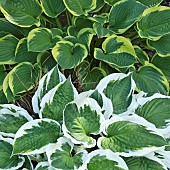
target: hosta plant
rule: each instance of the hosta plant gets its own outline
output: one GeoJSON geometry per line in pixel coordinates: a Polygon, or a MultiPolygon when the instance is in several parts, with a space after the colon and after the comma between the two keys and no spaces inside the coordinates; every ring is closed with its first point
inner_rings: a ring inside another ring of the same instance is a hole
{"type": "Polygon", "coordinates": [[[37,114],[37,118],[32,118],[25,109],[11,104],[0,104],[0,169],[5,169],[13,170],[24,169],[33,170],[48,169],[53,170],[57,169],[66,170],[96,170],[94,169],[103,170],[148,170],[152,169],[157,170],[168,170],[170,167],[170,147],[169,143],[170,133],[170,97],[157,93],[152,95],[142,92],[136,93],[136,84],[133,78],[133,71],[127,74],[121,73],[114,73],[107,76],[101,80],[95,89],[79,93],[73,85],[69,76],[67,79],[59,70],[57,66],[48,73],[43,76],[39,83],[39,86],[32,99],[32,105],[35,113],[37,114]]]}
{"type": "Polygon", "coordinates": [[[0,103],[13,102],[24,95],[32,96],[37,86],[40,77],[46,73],[58,63],[66,75],[71,74],[77,87],[79,87],[79,91],[95,89],[97,84],[102,78],[111,73],[118,72],[126,73],[133,70],[132,76],[136,84],[138,91],[143,91],[152,95],[155,93],[160,93],[168,96],[169,90],[170,73],[169,75],[170,51],[169,45],[170,41],[170,8],[161,5],[162,0],[149,0],[151,1],[138,0],[56,0],[0,0],[0,75],[0,103]]]}

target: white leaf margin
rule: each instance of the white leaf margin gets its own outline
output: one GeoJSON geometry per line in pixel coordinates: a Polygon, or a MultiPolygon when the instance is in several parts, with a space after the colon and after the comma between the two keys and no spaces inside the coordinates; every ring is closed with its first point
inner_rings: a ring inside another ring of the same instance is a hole
{"type": "Polygon", "coordinates": [[[107,159],[110,160],[116,161],[118,164],[117,168],[118,167],[119,167],[125,170],[129,170],[124,160],[120,157],[118,156],[120,155],[115,154],[115,153],[108,149],[105,150],[101,149],[97,149],[97,150],[90,152],[87,157],[86,156],[84,160],[85,164],[85,168],[87,169],[87,165],[93,157],[97,155],[102,156],[106,156],[107,159]]]}
{"type": "MultiPolygon", "coordinates": [[[[53,122],[54,123],[58,126],[60,127],[60,134],[61,132],[61,128],[60,124],[56,121],[51,119],[45,118],[41,119],[36,119],[26,123],[22,126],[21,127],[17,132],[15,135],[15,137],[13,141],[13,146],[14,146],[16,139],[17,139],[25,135],[26,134],[28,134],[24,131],[26,130],[31,129],[34,127],[40,127],[39,124],[40,122],[44,121],[49,123],[53,122]]],[[[22,154],[22,155],[26,155],[39,154],[44,153],[50,144],[48,144],[44,146],[39,149],[34,150],[29,152],[23,153],[22,154]]]]}
{"type": "Polygon", "coordinates": [[[39,113],[40,112],[40,108],[38,106],[38,100],[40,100],[40,95],[43,89],[44,83],[46,83],[46,91],[49,83],[50,83],[50,79],[52,74],[55,70],[56,69],[57,69],[59,76],[59,81],[62,82],[66,80],[65,76],[62,74],[58,68],[58,65],[56,66],[49,71],[48,73],[43,76],[39,82],[39,84],[38,88],[33,97],[32,100],[33,111],[36,113],[39,113]],[[43,81],[47,80],[46,81],[46,82],[43,81]]]}
{"type": "MultiPolygon", "coordinates": [[[[160,136],[164,138],[164,137],[158,130],[155,126],[155,125],[149,122],[143,118],[135,114],[134,114],[130,116],[124,115],[116,115],[114,116],[110,119],[105,121],[103,127],[104,127],[103,134],[106,135],[107,135],[107,130],[108,126],[112,124],[113,123],[120,121],[128,121],[147,127],[145,128],[151,132],[149,133],[152,133],[160,136]]],[[[130,151],[128,153],[122,152],[114,152],[117,153],[119,155],[126,157],[135,156],[144,156],[154,151],[156,151],[161,150],[165,148],[165,146],[161,146],[163,147],[154,147],[148,148],[150,147],[145,147],[140,150],[130,151]]],[[[97,146],[102,149],[101,142],[105,137],[99,137],[97,141],[97,146]]]]}
{"type": "MultiPolygon", "coordinates": [[[[23,166],[24,162],[25,162],[25,158],[20,156],[17,157],[20,158],[22,161],[19,163],[18,164],[16,167],[11,167],[8,169],[4,168],[6,169],[0,169],[3,170],[16,170],[23,166]]],[[[0,140],[4,141],[12,145],[13,145],[13,139],[9,138],[5,138],[0,135],[0,140]]]]}
{"type": "MultiPolygon", "coordinates": [[[[101,111],[102,111],[101,107],[99,105],[96,100],[95,100],[91,98],[85,97],[87,98],[80,98],[74,101],[69,103],[70,104],[75,103],[77,106],[79,111],[81,109],[79,108],[84,108],[85,104],[86,105],[90,107],[92,111],[96,111],[100,118],[100,127],[99,131],[98,131],[94,133],[90,133],[96,135],[101,133],[102,132],[104,127],[103,128],[103,123],[105,120],[105,119],[101,111]]],[[[69,130],[67,128],[65,124],[65,120],[64,115],[63,113],[63,120],[62,129],[65,137],[69,138],[74,144],[82,144],[87,148],[91,148],[95,146],[96,144],[96,140],[94,139],[92,144],[88,144],[88,142],[85,142],[79,141],[74,138],[69,134],[69,130]]]]}
{"type": "Polygon", "coordinates": [[[47,162],[39,162],[36,166],[34,170],[38,170],[39,168],[48,167],[48,170],[54,170],[54,168],[50,166],[51,165],[47,162]]]}
{"type": "MultiPolygon", "coordinates": [[[[57,143],[55,144],[48,145],[50,146],[46,149],[46,152],[49,164],[52,166],[51,163],[52,165],[52,160],[50,158],[52,154],[56,152],[56,150],[58,150],[63,151],[62,146],[62,145],[66,143],[70,145],[71,149],[72,152],[74,145],[71,140],[65,137],[60,137],[57,141],[57,143]]],[[[83,153],[82,160],[82,164],[83,162],[82,166],[78,167],[80,168],[74,167],[74,169],[79,170],[84,170],[84,160],[86,156],[87,158],[87,152],[86,150],[82,150],[78,152],[76,152],[76,154],[81,153],[83,153]]],[[[63,170],[61,169],[55,168],[55,169],[59,170],[63,170]]]]}
{"type": "MultiPolygon", "coordinates": [[[[0,109],[0,117],[4,117],[2,116],[7,114],[10,115],[17,117],[23,116],[25,118],[29,121],[32,121],[33,119],[26,110],[20,107],[16,106],[13,104],[4,104],[0,105],[0,107],[3,107],[1,108],[0,109]],[[11,111],[12,109],[15,110],[15,113],[11,111]]],[[[10,137],[14,137],[16,135],[12,133],[10,133],[0,132],[1,135],[10,137]]]]}

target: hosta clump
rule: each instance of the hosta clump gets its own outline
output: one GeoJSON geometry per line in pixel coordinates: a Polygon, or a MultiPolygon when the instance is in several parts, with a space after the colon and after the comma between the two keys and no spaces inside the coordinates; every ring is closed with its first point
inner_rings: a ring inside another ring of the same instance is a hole
{"type": "Polygon", "coordinates": [[[27,94],[31,96],[34,92],[40,78],[58,63],[63,71],[67,74],[71,73],[74,80],[78,81],[79,91],[94,89],[100,80],[107,75],[114,72],[120,72],[125,73],[134,70],[133,77],[136,84],[138,91],[143,91],[152,95],[158,92],[165,95],[169,93],[169,77],[170,50],[169,46],[170,40],[170,8],[161,5],[162,0],[152,0],[148,1],[140,0],[74,0],[16,0],[0,0],[0,7],[0,75],[0,103],[14,102],[18,99],[27,94]],[[145,52],[152,53],[151,57],[145,52]]]}
{"type": "Polygon", "coordinates": [[[0,148],[1,152],[0,157],[0,169],[33,169],[37,170],[41,169],[86,170],[96,170],[94,169],[109,170],[113,169],[132,170],[136,169],[143,170],[156,169],[167,170],[170,168],[169,158],[170,159],[169,141],[170,135],[170,97],[157,93],[147,96],[145,92],[136,93],[136,85],[131,74],[115,73],[109,75],[102,79],[94,90],[86,91],[79,94],[73,85],[70,78],[65,78],[56,65],[49,73],[44,75],[40,81],[38,89],[32,99],[32,105],[35,112],[39,118],[33,119],[26,110],[12,104],[8,104],[0,105],[0,148]]]}

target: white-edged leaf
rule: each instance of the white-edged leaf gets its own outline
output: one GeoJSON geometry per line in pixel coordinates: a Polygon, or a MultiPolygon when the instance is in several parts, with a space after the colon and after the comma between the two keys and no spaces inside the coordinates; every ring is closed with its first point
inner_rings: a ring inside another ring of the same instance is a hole
{"type": "Polygon", "coordinates": [[[27,122],[33,120],[31,116],[29,115],[27,111],[20,107],[18,107],[12,104],[3,104],[5,105],[0,105],[0,134],[1,134],[5,136],[14,137],[16,132],[17,132],[20,127],[27,122]]]}
{"type": "Polygon", "coordinates": [[[13,154],[20,154],[24,155],[39,154],[45,152],[45,150],[50,143],[55,143],[58,138],[60,135],[60,127],[59,123],[53,120],[49,119],[37,119],[26,123],[18,130],[15,136],[14,141],[13,154]]]}

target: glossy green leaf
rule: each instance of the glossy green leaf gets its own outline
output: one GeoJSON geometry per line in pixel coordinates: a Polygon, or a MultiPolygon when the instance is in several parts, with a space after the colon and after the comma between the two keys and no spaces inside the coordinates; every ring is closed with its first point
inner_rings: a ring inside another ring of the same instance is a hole
{"type": "Polygon", "coordinates": [[[91,12],[98,12],[105,4],[104,0],[97,0],[96,2],[96,6],[94,10],[91,12]]]}
{"type": "Polygon", "coordinates": [[[31,63],[25,62],[26,63],[21,63],[14,67],[11,72],[7,74],[9,74],[9,86],[11,90],[14,95],[21,93],[22,93],[31,89],[34,87],[34,84],[37,78],[36,75],[36,71],[34,67],[31,63]]]}
{"type": "Polygon", "coordinates": [[[64,137],[60,137],[62,138],[59,138],[57,143],[48,148],[47,152],[47,156],[50,163],[55,169],[69,170],[78,169],[83,165],[83,161],[82,157],[83,157],[85,152],[80,152],[73,155],[72,156],[73,146],[74,146],[72,142],[68,139],[64,137]]]}
{"type": "Polygon", "coordinates": [[[31,116],[29,116],[28,112],[25,110],[21,108],[11,104],[8,104],[4,105],[0,105],[0,134],[11,137],[14,137],[16,132],[17,132],[20,127],[27,122],[33,120],[31,116]]]}
{"type": "Polygon", "coordinates": [[[95,48],[94,53],[94,57],[99,60],[101,60],[107,63],[114,65],[114,66],[124,68],[122,67],[127,67],[135,63],[136,61],[136,55],[133,47],[130,41],[127,39],[121,36],[111,35],[113,36],[109,36],[103,43],[102,46],[103,52],[101,49],[97,48],[95,48]]]}
{"type": "Polygon", "coordinates": [[[111,8],[109,16],[109,28],[116,33],[122,34],[123,33],[135,23],[142,14],[146,7],[140,3],[134,0],[125,0],[123,1],[119,1],[121,2],[117,3],[111,8]],[[132,7],[133,5],[133,9],[132,7]]]}
{"type": "Polygon", "coordinates": [[[40,105],[42,109],[40,111],[40,116],[44,118],[50,118],[56,120],[60,123],[62,123],[63,119],[63,111],[66,105],[67,104],[72,101],[73,101],[75,96],[76,91],[71,82],[69,77],[69,79],[66,80],[60,83],[55,87],[48,92],[42,99],[42,101],[40,105]]]}
{"type": "Polygon", "coordinates": [[[46,147],[51,143],[55,143],[57,139],[60,135],[60,125],[56,121],[49,119],[38,119],[28,122],[22,126],[21,127],[17,132],[15,136],[14,141],[13,154],[20,154],[27,155],[41,153],[45,152],[46,147]]]}
{"type": "Polygon", "coordinates": [[[76,102],[79,102],[77,103],[71,103],[67,105],[64,111],[63,130],[64,134],[66,137],[71,139],[73,143],[78,144],[84,144],[86,148],[87,147],[89,148],[95,146],[96,142],[94,138],[90,135],[92,134],[96,135],[100,133],[101,119],[101,113],[96,110],[100,108],[99,107],[97,103],[94,99],[87,99],[83,102],[82,100],[76,102]]]}
{"type": "Polygon", "coordinates": [[[158,162],[154,160],[146,158],[147,157],[129,157],[131,158],[126,158],[125,161],[129,169],[130,170],[147,170],[151,169],[156,170],[165,170],[163,166],[164,165],[162,165],[158,162]]]}
{"type": "Polygon", "coordinates": [[[68,41],[61,41],[57,43],[52,50],[52,52],[53,56],[58,63],[62,68],[63,69],[70,69],[78,65],[87,57],[88,53],[88,52],[85,46],[81,44],[77,43],[75,45],[72,43],[68,41]]]}
{"type": "Polygon", "coordinates": [[[160,40],[154,41],[148,40],[148,42],[149,46],[157,51],[158,55],[163,57],[170,56],[170,50],[169,46],[170,42],[170,34],[168,34],[163,36],[159,39],[160,40]]]}
{"type": "Polygon", "coordinates": [[[107,137],[102,137],[98,139],[99,141],[98,143],[99,147],[103,148],[104,149],[109,149],[115,152],[123,152],[127,153],[131,151],[133,151],[132,152],[141,150],[146,147],[160,147],[166,145],[166,142],[164,138],[154,133],[153,132],[152,130],[148,130],[146,127],[136,123],[128,121],[123,120],[121,121],[117,121],[109,124],[106,130],[107,135],[105,136],[107,137]]]}
{"type": "Polygon", "coordinates": [[[156,41],[157,40],[161,38],[161,36],[162,36],[169,33],[170,31],[170,11],[169,7],[166,7],[160,6],[158,7],[148,8],[142,15],[141,21],[137,22],[137,26],[138,32],[141,38],[145,38],[156,41]]]}
{"type": "Polygon", "coordinates": [[[170,57],[160,57],[159,55],[155,55],[152,59],[151,63],[152,61],[152,65],[153,64],[161,70],[164,74],[170,83],[170,66],[169,68],[170,62],[170,57]]]}
{"type": "Polygon", "coordinates": [[[110,82],[104,90],[105,91],[103,91],[106,96],[107,97],[112,101],[113,111],[114,114],[119,114],[125,112],[130,105],[132,101],[132,88],[133,81],[132,83],[131,75],[128,76],[122,79],[119,79],[113,82],[111,80],[110,82]]]}
{"type": "Polygon", "coordinates": [[[88,158],[86,159],[87,169],[90,170],[95,170],[93,169],[102,170],[128,170],[128,168],[126,164],[123,159],[116,154],[109,150],[105,150],[99,149],[94,151],[93,151],[88,154],[88,158]]]}
{"type": "Polygon", "coordinates": [[[152,123],[158,128],[166,128],[168,126],[168,122],[170,119],[170,98],[160,98],[156,97],[158,98],[152,99],[152,100],[148,98],[148,100],[144,105],[140,106],[136,109],[135,113],[142,117],[143,117],[148,121],[152,123]]]}
{"type": "Polygon", "coordinates": [[[139,2],[148,7],[151,7],[159,5],[162,1],[163,0],[151,0],[147,1],[145,0],[136,0],[139,2]]]}
{"type": "Polygon", "coordinates": [[[12,155],[12,151],[13,147],[12,144],[13,140],[8,138],[4,138],[0,136],[0,154],[1,152],[0,157],[0,169],[3,170],[11,169],[12,170],[18,170],[23,164],[25,160],[24,158],[17,155],[10,156],[12,155]]]}
{"type": "Polygon", "coordinates": [[[7,20],[16,25],[23,27],[29,27],[33,25],[39,25],[39,16],[41,15],[42,11],[42,10],[38,2],[38,0],[33,0],[29,1],[25,0],[4,0],[6,1],[2,4],[1,5],[1,12],[3,13],[7,20]]]}
{"type": "Polygon", "coordinates": [[[88,15],[86,14],[96,8],[96,0],[71,0],[73,1],[67,0],[63,0],[64,3],[66,7],[69,11],[71,13],[76,16],[83,15],[88,15]]]}
{"type": "Polygon", "coordinates": [[[65,6],[63,2],[63,0],[56,0],[58,1],[54,0],[41,0],[41,4],[43,8],[43,10],[47,16],[54,18],[56,17],[65,10],[65,6]]]}
{"type": "Polygon", "coordinates": [[[0,64],[15,64],[15,50],[17,46],[18,42],[18,39],[12,35],[7,35],[4,37],[0,38],[0,64]]]}
{"type": "Polygon", "coordinates": [[[149,58],[147,53],[144,51],[138,46],[134,46],[135,52],[138,59],[141,64],[146,65],[144,64],[149,62],[149,58]]]}
{"type": "Polygon", "coordinates": [[[147,65],[140,67],[138,71],[137,72],[133,72],[133,78],[136,84],[138,92],[139,91],[143,91],[150,94],[157,93],[157,92],[163,94],[167,95],[169,92],[169,84],[166,78],[163,73],[162,73],[160,69],[151,64],[147,64],[147,65]]]}
{"type": "Polygon", "coordinates": [[[45,28],[36,28],[32,30],[31,30],[29,34],[28,35],[28,50],[31,51],[36,52],[40,52],[45,51],[49,49],[53,46],[53,37],[52,33],[49,29],[45,28]]]}
{"type": "Polygon", "coordinates": [[[25,38],[21,39],[20,39],[17,45],[15,53],[15,61],[19,63],[22,62],[29,62],[33,64],[37,63],[36,62],[37,57],[38,53],[34,52],[28,51],[27,44],[27,39],[25,38]]]}

